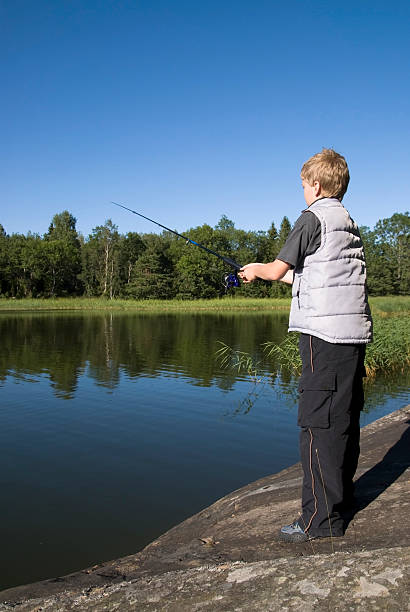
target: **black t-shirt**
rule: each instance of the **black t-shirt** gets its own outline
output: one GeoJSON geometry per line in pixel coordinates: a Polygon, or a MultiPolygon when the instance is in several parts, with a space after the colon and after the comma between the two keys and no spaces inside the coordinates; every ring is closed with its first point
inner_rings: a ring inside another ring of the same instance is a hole
{"type": "Polygon", "coordinates": [[[285,244],[278,254],[277,259],[289,264],[293,269],[302,264],[305,257],[314,253],[319,247],[321,243],[321,223],[314,213],[306,209],[297,220],[286,241],[285,244]]]}

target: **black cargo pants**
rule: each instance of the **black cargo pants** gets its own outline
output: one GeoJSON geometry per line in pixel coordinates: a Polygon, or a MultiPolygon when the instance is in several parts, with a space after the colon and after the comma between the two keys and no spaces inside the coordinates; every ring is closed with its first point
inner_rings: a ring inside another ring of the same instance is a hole
{"type": "Polygon", "coordinates": [[[301,333],[299,347],[302,360],[302,372],[299,384],[299,401],[298,424],[301,428],[300,441],[300,449],[303,472],[302,509],[299,523],[312,537],[343,536],[344,530],[343,512],[348,509],[353,500],[353,479],[357,466],[360,449],[359,443],[360,433],[359,418],[364,402],[362,378],[365,374],[364,367],[365,344],[332,344],[310,335],[301,333]]]}

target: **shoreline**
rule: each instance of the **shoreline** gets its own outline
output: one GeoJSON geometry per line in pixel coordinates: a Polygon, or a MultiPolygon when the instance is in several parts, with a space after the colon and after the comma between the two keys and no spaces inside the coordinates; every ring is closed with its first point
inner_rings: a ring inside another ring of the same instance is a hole
{"type": "MultiPolygon", "coordinates": [[[[291,298],[260,298],[225,296],[218,299],[201,300],[139,300],[94,298],[82,297],[33,299],[29,298],[18,299],[0,298],[0,313],[21,312],[45,312],[68,311],[78,312],[99,311],[165,312],[221,312],[258,312],[289,311],[291,298]]],[[[408,316],[410,312],[410,296],[377,296],[369,298],[370,306],[375,315],[384,316],[399,315],[408,316]]]]}
{"type": "Polygon", "coordinates": [[[26,299],[20,300],[0,299],[0,313],[31,312],[117,312],[150,313],[156,314],[167,313],[196,313],[211,312],[223,313],[242,312],[240,313],[257,312],[288,311],[290,307],[290,299],[284,298],[255,299],[251,298],[234,298],[227,297],[219,299],[185,301],[181,300],[143,300],[139,301],[122,299],[107,300],[100,298],[69,298],[47,299],[26,299]]]}

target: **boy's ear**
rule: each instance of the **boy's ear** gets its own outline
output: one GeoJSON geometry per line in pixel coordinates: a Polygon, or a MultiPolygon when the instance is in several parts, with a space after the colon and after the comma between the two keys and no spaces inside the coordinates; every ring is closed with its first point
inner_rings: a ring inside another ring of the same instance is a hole
{"type": "Polygon", "coordinates": [[[322,190],[321,185],[319,181],[314,181],[313,185],[315,192],[315,196],[319,196],[322,190]]]}

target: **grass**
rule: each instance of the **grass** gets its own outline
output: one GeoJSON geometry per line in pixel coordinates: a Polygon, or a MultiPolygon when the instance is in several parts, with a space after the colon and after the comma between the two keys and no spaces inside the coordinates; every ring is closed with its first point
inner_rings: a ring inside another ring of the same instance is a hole
{"type": "MultiPolygon", "coordinates": [[[[0,298],[0,311],[45,311],[74,310],[145,311],[160,312],[175,311],[179,312],[214,311],[258,311],[263,312],[279,310],[290,310],[290,298],[236,298],[234,293],[219,299],[201,300],[133,300],[77,297],[79,298],[18,299],[0,298]]],[[[374,315],[385,317],[396,315],[410,314],[410,296],[370,297],[370,304],[374,315]]]]}
{"type": "MultiPolygon", "coordinates": [[[[372,379],[379,371],[404,370],[410,365],[410,315],[400,317],[394,316],[389,317],[376,315],[374,319],[374,335],[373,342],[366,346],[365,366],[367,376],[372,379]]],[[[297,342],[298,336],[290,333],[281,344],[277,345],[267,342],[268,357],[274,355],[282,367],[294,372],[300,373],[301,365],[297,342]]]]}
{"type": "Polygon", "coordinates": [[[374,320],[374,339],[372,343],[367,346],[365,363],[366,371],[369,378],[373,377],[381,370],[387,372],[393,370],[399,370],[403,371],[410,366],[410,316],[407,314],[401,317],[395,316],[388,317],[375,315],[374,320]]]}
{"type": "Polygon", "coordinates": [[[386,316],[394,314],[400,315],[401,314],[410,314],[410,296],[380,296],[370,298],[370,304],[373,315],[386,316]]]}
{"type": "Polygon", "coordinates": [[[61,310],[98,311],[173,312],[201,312],[256,311],[265,312],[278,310],[289,311],[290,299],[286,298],[259,299],[249,298],[236,298],[232,296],[227,296],[219,299],[201,300],[134,300],[116,299],[110,300],[102,298],[81,298],[15,299],[0,298],[0,311],[57,311],[61,310]]]}
{"type": "MultiPolygon", "coordinates": [[[[367,376],[371,379],[380,371],[388,372],[394,370],[403,371],[410,366],[410,315],[406,313],[399,318],[395,313],[387,317],[384,312],[383,316],[376,314],[374,318],[374,335],[373,342],[366,346],[365,367],[367,376]]],[[[267,342],[265,346],[268,352],[268,357],[272,355],[276,357],[281,367],[285,368],[294,373],[300,373],[301,367],[301,362],[298,350],[298,334],[289,334],[281,344],[277,345],[267,342]]]]}
{"type": "MultiPolygon", "coordinates": [[[[367,376],[370,382],[378,372],[405,371],[410,366],[410,297],[399,298],[373,298],[371,305],[373,311],[374,329],[374,335],[373,342],[366,346],[365,368],[367,376]]],[[[302,365],[298,349],[299,334],[290,333],[280,344],[269,342],[262,345],[267,360],[274,359],[280,369],[285,370],[295,376],[300,375],[302,365]]],[[[222,366],[232,368],[238,371],[247,372],[253,379],[257,378],[261,362],[255,362],[249,354],[234,349],[220,342],[221,346],[216,353],[222,366]]]]}

